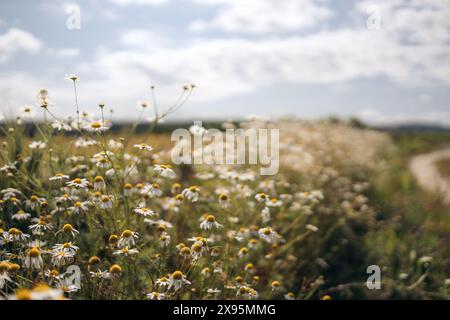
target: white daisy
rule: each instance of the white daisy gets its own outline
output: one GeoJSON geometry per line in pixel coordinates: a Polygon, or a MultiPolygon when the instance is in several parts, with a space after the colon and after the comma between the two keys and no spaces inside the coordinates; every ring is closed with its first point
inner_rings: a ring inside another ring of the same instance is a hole
{"type": "Polygon", "coordinates": [[[176,272],[172,273],[169,279],[169,284],[168,289],[169,289],[173,288],[176,292],[177,291],[183,287],[183,285],[189,285],[192,283],[191,282],[187,280],[185,275],[180,271],[174,271],[176,272]]]}
{"type": "Polygon", "coordinates": [[[140,150],[152,151],[153,149],[152,147],[144,143],[140,143],[142,144],[135,144],[134,147],[140,150]]]}
{"type": "Polygon", "coordinates": [[[203,220],[200,225],[200,228],[206,230],[210,230],[214,227],[218,229],[223,227],[223,225],[222,225],[216,221],[215,216],[211,215],[207,215],[203,220]]]}

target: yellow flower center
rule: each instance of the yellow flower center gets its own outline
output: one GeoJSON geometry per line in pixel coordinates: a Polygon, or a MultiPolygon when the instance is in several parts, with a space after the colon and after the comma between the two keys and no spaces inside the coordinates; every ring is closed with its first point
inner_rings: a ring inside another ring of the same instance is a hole
{"type": "Polygon", "coordinates": [[[19,270],[20,269],[20,265],[19,265],[15,263],[10,263],[8,267],[8,270],[11,272],[15,272],[19,270]]]}
{"type": "Polygon", "coordinates": [[[212,215],[208,215],[206,218],[207,222],[211,222],[209,223],[215,222],[215,217],[212,215]]]}
{"type": "Polygon", "coordinates": [[[34,247],[29,250],[28,255],[30,257],[35,258],[40,256],[40,250],[36,247],[34,247]]]}
{"type": "Polygon", "coordinates": [[[100,126],[102,126],[100,122],[94,121],[96,122],[91,123],[91,127],[95,129],[98,129],[102,127],[100,126]]]}
{"type": "Polygon", "coordinates": [[[91,256],[88,262],[90,265],[97,264],[100,262],[100,258],[96,256],[92,256],[92,258],[91,256]]]}
{"type": "Polygon", "coordinates": [[[188,247],[183,247],[180,252],[182,255],[190,255],[191,251],[188,247]]]}
{"type": "Polygon", "coordinates": [[[16,228],[10,228],[8,232],[9,233],[12,235],[21,235],[22,233],[22,231],[16,228]]]}
{"type": "Polygon", "coordinates": [[[0,273],[2,273],[7,270],[9,269],[9,264],[6,262],[0,262],[0,273]]]}
{"type": "Polygon", "coordinates": [[[70,224],[65,224],[62,229],[64,230],[62,231],[69,232],[70,232],[74,230],[72,225],[70,224]]]}
{"type": "Polygon", "coordinates": [[[181,280],[183,276],[183,273],[180,271],[175,271],[172,275],[173,279],[177,280],[181,280]]]}
{"type": "Polygon", "coordinates": [[[109,243],[112,244],[116,243],[118,240],[119,239],[117,235],[111,235],[108,240],[109,243]]]}
{"type": "Polygon", "coordinates": [[[122,232],[121,236],[124,238],[128,238],[132,236],[133,234],[133,232],[129,230],[126,230],[122,232]]]}
{"type": "Polygon", "coordinates": [[[110,273],[113,274],[117,274],[122,272],[122,268],[117,264],[115,264],[111,266],[109,270],[110,273]]]}
{"type": "Polygon", "coordinates": [[[50,272],[50,275],[54,277],[59,275],[60,274],[56,269],[52,269],[50,272]]]}

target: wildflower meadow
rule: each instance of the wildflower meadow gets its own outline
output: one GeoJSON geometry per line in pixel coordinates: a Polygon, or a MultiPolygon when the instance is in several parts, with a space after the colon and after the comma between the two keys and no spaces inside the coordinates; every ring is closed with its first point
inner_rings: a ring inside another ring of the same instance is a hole
{"type": "MultiPolygon", "coordinates": [[[[449,280],[445,277],[445,253],[435,249],[447,229],[444,223],[420,244],[411,238],[399,238],[409,232],[406,218],[389,213],[399,207],[399,200],[378,201],[383,191],[392,189],[397,180],[387,183],[380,180],[391,170],[402,148],[391,135],[343,121],[252,118],[244,121],[219,123],[216,127],[194,125],[186,129],[192,139],[200,137],[215,129],[218,133],[230,129],[275,129],[279,130],[277,173],[261,175],[262,164],[237,163],[233,148],[228,148],[224,142],[214,145],[230,162],[186,163],[174,164],[173,155],[183,141],[174,142],[168,133],[156,134],[153,129],[163,126],[165,118],[182,107],[189,108],[189,96],[199,94],[195,85],[184,85],[175,104],[166,108],[157,105],[155,100],[139,102],[140,118],[133,124],[115,131],[108,106],[100,102],[96,114],[87,114],[79,107],[78,77],[72,74],[67,77],[67,86],[73,86],[74,98],[71,116],[60,118],[54,115],[51,94],[44,88],[38,93],[37,105],[24,107],[17,118],[2,121],[0,158],[0,299],[147,299],[156,300],[187,299],[316,299],[414,297],[448,297],[449,280]],[[372,291],[368,285],[369,265],[381,272],[381,287],[372,291]]],[[[195,156],[200,146],[203,153],[211,142],[188,146],[186,157],[195,156]]],[[[150,86],[148,91],[155,97],[155,86],[150,86]]]]}

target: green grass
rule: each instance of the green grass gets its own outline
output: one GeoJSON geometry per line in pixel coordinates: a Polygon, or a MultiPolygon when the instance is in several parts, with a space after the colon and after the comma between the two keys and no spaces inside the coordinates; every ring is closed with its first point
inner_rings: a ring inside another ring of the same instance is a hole
{"type": "MultiPolygon", "coordinates": [[[[383,270],[383,283],[389,283],[384,292],[391,298],[448,298],[448,288],[444,283],[449,273],[448,257],[450,256],[450,209],[444,205],[438,195],[427,193],[418,186],[408,170],[408,162],[411,156],[440,148],[450,142],[450,134],[412,134],[395,137],[396,147],[394,151],[387,156],[387,168],[385,172],[373,179],[373,186],[369,195],[370,202],[378,211],[378,217],[377,228],[369,232],[366,238],[366,246],[370,252],[369,260],[381,262],[383,270]],[[430,256],[434,259],[428,267],[421,266],[418,259],[423,256],[430,256]],[[402,282],[398,279],[401,273],[408,273],[408,278],[402,282]]],[[[450,162],[440,164],[444,169],[448,170],[450,162]]]]}

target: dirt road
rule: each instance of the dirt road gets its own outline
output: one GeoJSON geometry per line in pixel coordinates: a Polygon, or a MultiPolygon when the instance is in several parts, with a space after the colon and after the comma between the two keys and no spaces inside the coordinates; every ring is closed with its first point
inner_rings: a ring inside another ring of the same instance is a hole
{"type": "Polygon", "coordinates": [[[450,158],[450,148],[446,148],[429,153],[415,156],[411,160],[410,165],[410,169],[420,185],[424,188],[432,192],[442,193],[445,202],[450,205],[450,178],[442,177],[436,167],[435,162],[441,159],[446,158],[450,158]]]}

